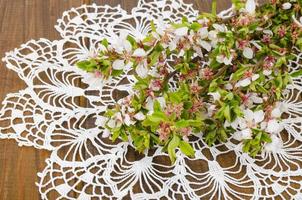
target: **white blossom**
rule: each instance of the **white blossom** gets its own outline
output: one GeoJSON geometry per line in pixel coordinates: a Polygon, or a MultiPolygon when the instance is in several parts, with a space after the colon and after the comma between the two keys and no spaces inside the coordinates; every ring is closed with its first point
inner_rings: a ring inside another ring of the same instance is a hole
{"type": "Polygon", "coordinates": [[[147,77],[149,69],[148,71],[148,67],[147,60],[144,59],[144,60],[137,65],[135,69],[136,72],[139,77],[143,78],[147,77]]]}
{"type": "Polygon", "coordinates": [[[231,55],[228,57],[222,54],[220,56],[219,54],[216,58],[216,61],[220,63],[224,63],[226,65],[231,65],[232,63],[233,56],[231,55]]]}
{"type": "Polygon", "coordinates": [[[247,0],[245,7],[245,11],[250,14],[254,14],[256,9],[256,4],[255,0],[247,0]]]}
{"type": "Polygon", "coordinates": [[[268,121],[267,124],[266,131],[269,133],[278,133],[280,132],[282,128],[281,126],[276,119],[272,119],[268,121]]]}
{"type": "Polygon", "coordinates": [[[280,151],[281,148],[282,150],[283,143],[281,139],[275,135],[274,134],[271,136],[272,142],[270,143],[266,143],[264,146],[264,151],[269,152],[276,152],[280,151]]]}
{"type": "Polygon", "coordinates": [[[243,53],[244,57],[249,58],[247,59],[252,59],[254,57],[254,53],[252,49],[250,47],[246,47],[243,49],[243,53]]]}
{"type": "Polygon", "coordinates": [[[230,123],[226,121],[224,125],[225,127],[229,127],[230,125],[233,129],[237,130],[234,134],[234,138],[239,141],[243,139],[250,139],[252,136],[252,128],[256,128],[264,119],[265,114],[264,113],[262,110],[254,111],[255,112],[251,111],[253,110],[247,109],[243,111],[244,115],[243,117],[237,117],[234,121],[230,123]]]}
{"type": "MultiPolygon", "coordinates": [[[[104,84],[104,80],[101,75],[100,75],[96,73],[85,73],[83,76],[82,81],[90,86],[91,88],[96,89],[102,88],[104,84]]],[[[109,82],[110,80],[111,79],[107,80],[105,80],[109,82]]]]}
{"type": "Polygon", "coordinates": [[[175,29],[175,32],[174,32],[176,36],[183,36],[187,35],[188,31],[188,27],[183,27],[175,29]]]}
{"type": "Polygon", "coordinates": [[[292,4],[288,2],[282,4],[282,9],[287,10],[291,8],[292,6],[292,4]]]}
{"type": "Polygon", "coordinates": [[[141,112],[139,112],[135,114],[134,117],[136,119],[141,121],[145,119],[146,118],[144,114],[141,112]]]}
{"type": "Polygon", "coordinates": [[[103,130],[102,137],[105,138],[109,137],[111,133],[109,129],[106,128],[103,130]]]}
{"type": "Polygon", "coordinates": [[[207,93],[212,96],[214,101],[219,101],[221,97],[220,93],[218,92],[209,92],[211,93],[207,93]]]}
{"type": "Polygon", "coordinates": [[[133,52],[132,56],[137,57],[143,57],[147,55],[147,54],[145,50],[141,48],[138,48],[133,52]]]}
{"type": "Polygon", "coordinates": [[[259,74],[255,74],[253,75],[251,76],[253,77],[248,77],[239,81],[235,84],[235,87],[245,87],[249,85],[254,81],[255,81],[260,77],[259,74]]]}
{"type": "Polygon", "coordinates": [[[112,37],[111,46],[117,53],[121,54],[125,51],[126,52],[130,52],[132,51],[132,47],[131,43],[127,40],[128,33],[125,31],[121,31],[119,35],[120,36],[113,35],[112,37]]]}

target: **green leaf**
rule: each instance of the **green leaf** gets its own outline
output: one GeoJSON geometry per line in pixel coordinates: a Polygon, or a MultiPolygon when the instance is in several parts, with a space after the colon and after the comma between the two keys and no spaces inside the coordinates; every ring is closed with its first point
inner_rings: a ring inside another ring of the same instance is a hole
{"type": "Polygon", "coordinates": [[[112,134],[112,140],[113,142],[119,137],[120,133],[120,129],[116,129],[118,130],[114,130],[112,134]]]}
{"type": "Polygon", "coordinates": [[[128,35],[127,38],[127,39],[130,43],[135,50],[137,47],[137,42],[136,41],[132,36],[128,35]]]}
{"type": "Polygon", "coordinates": [[[230,123],[231,121],[231,112],[230,107],[228,104],[224,109],[224,114],[223,112],[225,119],[226,117],[226,121],[227,119],[230,123]]]}
{"type": "Polygon", "coordinates": [[[155,100],[154,103],[154,107],[153,105],[154,112],[161,112],[162,110],[161,111],[161,106],[158,100],[155,100]]]}
{"type": "Polygon", "coordinates": [[[202,26],[202,25],[196,22],[193,22],[190,27],[190,29],[195,30],[193,31],[198,31],[202,26]]]}
{"type": "Polygon", "coordinates": [[[76,63],[77,67],[78,67],[83,70],[88,72],[92,72],[97,68],[97,64],[95,60],[91,59],[92,60],[87,60],[81,61],[76,63]]]}
{"type": "Polygon", "coordinates": [[[125,71],[121,70],[112,70],[111,76],[115,77],[120,75],[125,71]]]}
{"type": "Polygon", "coordinates": [[[294,78],[301,76],[302,76],[302,69],[296,71],[291,73],[290,76],[294,78]]]}
{"type": "Polygon", "coordinates": [[[194,156],[195,154],[195,152],[193,148],[189,143],[182,140],[181,140],[179,144],[179,147],[180,149],[185,155],[190,156],[194,156]]]}
{"type": "Polygon", "coordinates": [[[231,100],[235,97],[234,96],[232,92],[229,92],[225,97],[225,99],[230,100],[231,100]]]}
{"type": "Polygon", "coordinates": [[[105,38],[101,41],[101,44],[105,46],[107,48],[108,48],[109,44],[108,40],[105,38]]]}
{"type": "Polygon", "coordinates": [[[263,132],[261,136],[261,140],[268,143],[271,143],[272,141],[271,137],[269,136],[270,135],[265,132],[263,132]]]}
{"type": "Polygon", "coordinates": [[[168,145],[168,152],[171,162],[174,163],[176,158],[175,150],[178,146],[180,142],[180,138],[175,134],[174,134],[172,139],[171,140],[168,145]]]}
{"type": "Polygon", "coordinates": [[[151,30],[154,32],[156,32],[156,27],[153,20],[152,20],[150,24],[151,24],[151,30]]]}
{"type": "Polygon", "coordinates": [[[167,120],[167,116],[162,112],[154,112],[153,114],[147,117],[147,119],[148,119],[152,122],[157,123],[161,123],[159,122],[165,121],[167,120]]]}

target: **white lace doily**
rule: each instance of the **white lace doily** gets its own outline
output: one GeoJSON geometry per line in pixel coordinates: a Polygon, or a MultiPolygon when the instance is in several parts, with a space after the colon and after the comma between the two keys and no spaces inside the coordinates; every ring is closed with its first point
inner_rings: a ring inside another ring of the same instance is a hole
{"type": "MultiPolygon", "coordinates": [[[[164,162],[169,157],[159,149],[154,149],[145,156],[140,155],[136,160],[126,155],[134,151],[128,143],[122,142],[114,143],[102,138],[102,128],[97,123],[107,106],[117,101],[116,93],[120,91],[130,91],[134,78],[128,73],[131,69],[126,69],[124,74],[109,83],[102,83],[97,86],[79,83],[87,74],[75,67],[75,62],[86,58],[98,50],[99,41],[104,37],[109,38],[123,29],[138,38],[142,38],[149,30],[150,20],[156,21],[159,17],[168,20],[178,21],[184,15],[193,20],[198,12],[193,7],[180,1],[152,0],[140,0],[137,7],[129,14],[120,7],[85,5],[65,12],[55,27],[62,37],[60,40],[50,41],[46,39],[32,40],[11,52],[7,53],[3,60],[8,68],[14,70],[27,85],[26,89],[7,95],[3,103],[0,115],[0,138],[14,138],[20,146],[24,145],[51,151],[51,156],[46,160],[47,166],[42,172],[38,173],[39,179],[38,185],[42,199],[49,199],[50,195],[59,199],[121,199],[126,196],[132,199],[273,199],[302,199],[302,81],[301,77],[295,79],[289,88],[285,102],[287,106],[286,118],[282,122],[286,131],[280,135],[284,146],[272,153],[266,153],[253,159],[241,151],[241,146],[231,139],[226,143],[209,148],[201,137],[192,141],[196,151],[196,158],[187,158],[178,151],[176,163],[172,166],[164,162]]],[[[291,63],[290,68],[293,71],[302,67],[302,54],[297,48],[296,57],[291,63]]]]}

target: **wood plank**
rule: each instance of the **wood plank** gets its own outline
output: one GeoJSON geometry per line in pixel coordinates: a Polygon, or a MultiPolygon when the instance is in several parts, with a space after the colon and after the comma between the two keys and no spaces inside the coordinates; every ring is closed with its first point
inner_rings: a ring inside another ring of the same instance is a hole
{"type": "MultiPolygon", "coordinates": [[[[81,5],[81,0],[45,0],[41,1],[37,0],[15,0],[13,1],[0,1],[0,57],[4,57],[4,53],[18,47],[23,43],[31,39],[46,38],[52,40],[60,38],[59,34],[55,31],[54,26],[57,20],[65,10],[81,5]]],[[[0,140],[0,199],[7,200],[28,199],[32,200],[40,198],[35,182],[38,181],[36,173],[44,169],[45,165],[45,159],[49,157],[49,152],[35,149],[32,147],[18,147],[14,140],[0,140]]],[[[0,100],[2,101],[8,93],[16,92],[21,89],[25,89],[25,84],[18,77],[15,72],[9,70],[5,67],[3,62],[0,62],[0,100]]]]}

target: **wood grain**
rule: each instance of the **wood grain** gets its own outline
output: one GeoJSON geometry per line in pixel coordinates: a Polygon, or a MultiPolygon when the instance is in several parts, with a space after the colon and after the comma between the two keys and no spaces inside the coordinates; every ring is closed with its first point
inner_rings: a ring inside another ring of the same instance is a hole
{"type": "MultiPolygon", "coordinates": [[[[130,12],[132,8],[137,5],[137,0],[63,0],[0,0],[0,57],[4,57],[4,53],[18,47],[23,43],[31,39],[46,38],[52,40],[61,38],[54,28],[57,19],[61,16],[63,11],[83,4],[95,3],[101,5],[108,4],[112,6],[121,5],[121,7],[130,12]]],[[[45,166],[45,159],[50,156],[49,152],[35,149],[31,147],[25,147],[19,148],[14,140],[0,140],[0,200],[16,200],[27,199],[34,200],[40,198],[35,182],[37,181],[36,173],[43,170],[45,166]]],[[[8,70],[1,61],[0,66],[0,100],[2,101],[7,93],[15,92],[26,87],[14,72],[8,70]]],[[[187,3],[193,3],[195,7],[201,11],[209,11],[211,0],[183,0],[187,3]]],[[[230,0],[219,0],[218,9],[221,10],[230,6],[230,0]]],[[[235,161],[232,157],[227,156],[226,163],[235,161]]],[[[134,151],[133,153],[129,155],[132,159],[136,159],[137,155],[134,151]]]]}

